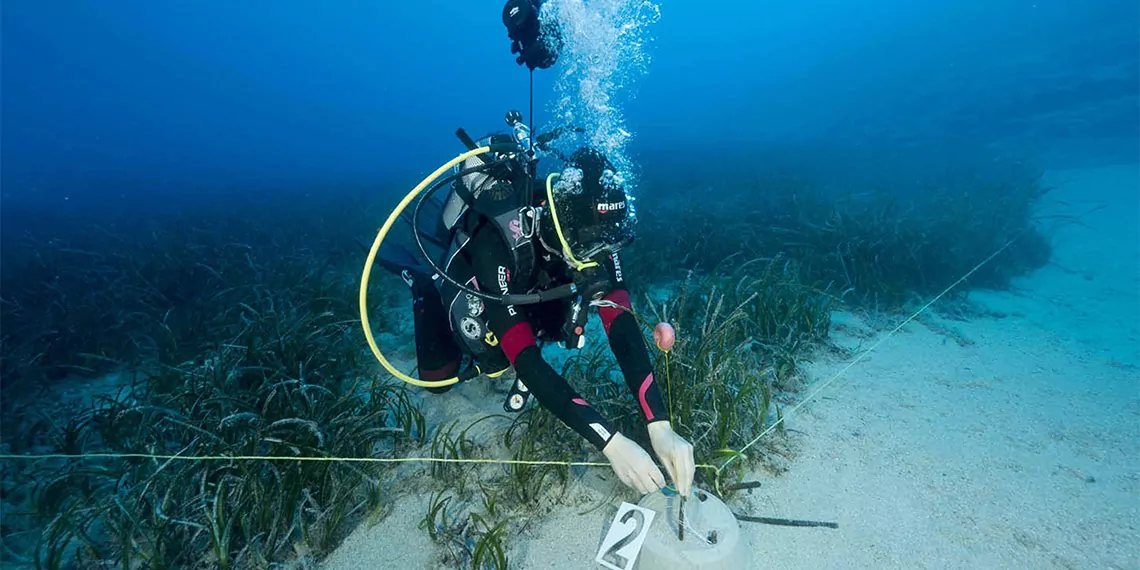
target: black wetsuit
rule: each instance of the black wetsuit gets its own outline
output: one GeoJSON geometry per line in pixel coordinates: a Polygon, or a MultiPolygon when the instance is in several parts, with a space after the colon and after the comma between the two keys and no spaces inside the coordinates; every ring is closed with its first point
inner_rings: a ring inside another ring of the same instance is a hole
{"type": "MultiPolygon", "coordinates": [[[[493,336],[487,336],[488,351],[477,357],[484,372],[497,373],[513,365],[518,377],[542,405],[599,449],[603,448],[614,434],[614,428],[543,359],[537,341],[559,341],[565,317],[566,301],[553,301],[534,305],[512,306],[486,301],[483,305],[483,317],[493,336]]],[[[552,286],[570,282],[570,270],[561,259],[539,254],[534,276],[520,276],[502,235],[482,217],[470,231],[470,239],[449,266],[449,277],[472,288],[494,294],[527,293],[539,283],[552,286]]],[[[449,325],[449,310],[443,303],[466,302],[463,295],[449,294],[445,284],[443,297],[427,277],[416,280],[414,286],[417,354],[421,379],[436,380],[455,376],[463,356],[449,325]]],[[[625,310],[599,306],[600,317],[619,366],[646,422],[669,420],[660,392],[655,382],[647,348],[635,318],[625,310]]],[[[632,307],[618,256],[614,254],[601,261],[610,276],[612,289],[605,299],[628,309],[632,307]]]]}

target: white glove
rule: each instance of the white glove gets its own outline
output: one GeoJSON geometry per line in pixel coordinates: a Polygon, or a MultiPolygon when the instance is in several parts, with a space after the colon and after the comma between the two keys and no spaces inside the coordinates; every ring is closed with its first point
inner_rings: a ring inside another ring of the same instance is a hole
{"type": "Polygon", "coordinates": [[[603,453],[608,458],[615,473],[622,482],[643,494],[649,493],[664,487],[665,483],[663,475],[648,453],[641,448],[638,444],[619,433],[615,434],[603,449],[603,453]]]}
{"type": "Polygon", "coordinates": [[[648,424],[648,430],[652,447],[664,465],[679,494],[683,497],[688,497],[694,477],[695,467],[692,445],[673,431],[669,421],[658,421],[648,424]]]}

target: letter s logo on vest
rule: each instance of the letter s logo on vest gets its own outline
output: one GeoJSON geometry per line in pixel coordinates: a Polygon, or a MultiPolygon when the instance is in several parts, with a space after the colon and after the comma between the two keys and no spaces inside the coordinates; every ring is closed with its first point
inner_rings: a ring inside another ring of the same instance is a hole
{"type": "Polygon", "coordinates": [[[621,210],[625,209],[626,205],[625,201],[619,201],[621,202],[607,203],[601,203],[597,204],[597,212],[603,214],[609,212],[621,210]]]}

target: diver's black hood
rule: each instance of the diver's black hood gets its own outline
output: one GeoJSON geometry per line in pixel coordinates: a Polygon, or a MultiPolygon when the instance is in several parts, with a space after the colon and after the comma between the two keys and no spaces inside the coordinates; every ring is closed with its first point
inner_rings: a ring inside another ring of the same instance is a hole
{"type": "Polygon", "coordinates": [[[624,223],[628,216],[627,199],[624,188],[616,179],[616,169],[606,156],[597,150],[589,147],[584,147],[573,154],[570,159],[571,164],[582,171],[581,194],[569,198],[566,208],[572,213],[575,225],[585,227],[624,223]]]}
{"type": "MultiPolygon", "coordinates": [[[[613,164],[597,149],[586,147],[578,150],[570,158],[567,167],[581,170],[581,180],[572,182],[569,176],[559,181],[559,189],[554,192],[552,207],[557,210],[560,226],[573,255],[581,260],[592,257],[602,250],[615,251],[632,240],[632,227],[626,193],[613,164]]],[[[549,236],[544,231],[544,239],[552,246],[560,243],[549,236]]],[[[551,224],[543,224],[542,230],[551,230],[551,224]]]]}

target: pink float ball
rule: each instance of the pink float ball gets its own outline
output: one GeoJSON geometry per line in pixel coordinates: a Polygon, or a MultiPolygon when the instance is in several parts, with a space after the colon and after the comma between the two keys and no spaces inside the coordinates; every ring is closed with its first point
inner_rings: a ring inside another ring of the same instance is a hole
{"type": "Polygon", "coordinates": [[[656,325],[653,335],[657,346],[660,350],[667,352],[671,350],[675,341],[675,332],[672,326],[664,321],[656,325]]]}

